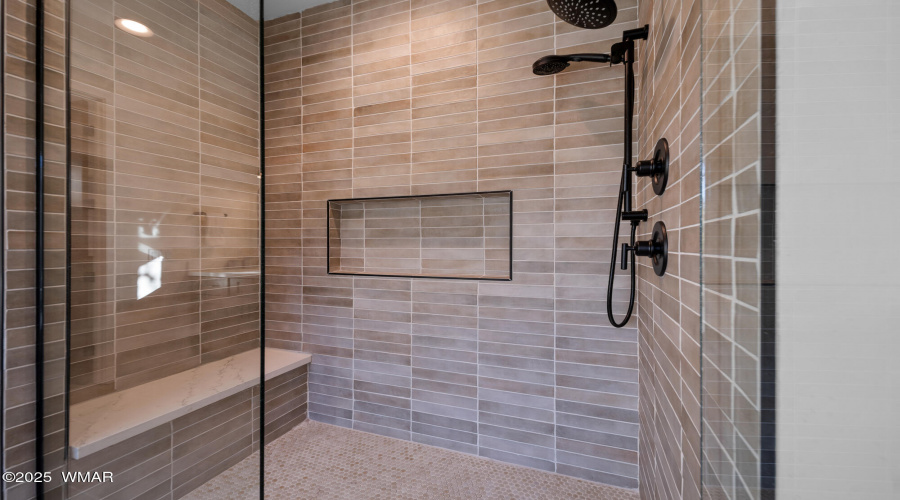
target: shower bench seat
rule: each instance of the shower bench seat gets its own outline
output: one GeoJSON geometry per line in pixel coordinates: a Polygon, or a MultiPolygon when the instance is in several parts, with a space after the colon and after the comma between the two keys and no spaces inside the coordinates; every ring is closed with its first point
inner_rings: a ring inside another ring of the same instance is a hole
{"type": "MultiPolygon", "coordinates": [[[[72,459],[80,459],[243,391],[259,384],[260,378],[259,360],[261,351],[257,348],[157,380],[73,405],[70,411],[69,442],[72,459]]],[[[286,350],[266,348],[266,377],[267,381],[309,364],[311,358],[310,354],[286,350]]]]}

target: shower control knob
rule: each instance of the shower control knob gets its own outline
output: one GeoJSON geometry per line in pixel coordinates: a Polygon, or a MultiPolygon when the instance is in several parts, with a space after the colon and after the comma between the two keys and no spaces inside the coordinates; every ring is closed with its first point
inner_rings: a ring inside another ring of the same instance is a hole
{"type": "Polygon", "coordinates": [[[634,246],[623,244],[622,254],[622,270],[627,269],[627,256],[628,252],[633,252],[636,257],[649,257],[652,261],[655,273],[659,276],[663,276],[666,270],[668,257],[668,243],[666,225],[661,221],[655,224],[652,233],[651,240],[636,242],[634,246]]]}
{"type": "Polygon", "coordinates": [[[662,138],[658,142],[655,148],[652,160],[638,161],[637,166],[632,169],[638,177],[650,177],[653,189],[656,195],[662,195],[666,189],[669,171],[669,147],[666,139],[662,138]]]}
{"type": "Polygon", "coordinates": [[[643,257],[651,257],[664,251],[662,245],[658,242],[650,240],[648,241],[639,241],[633,248],[636,256],[643,257]]]}

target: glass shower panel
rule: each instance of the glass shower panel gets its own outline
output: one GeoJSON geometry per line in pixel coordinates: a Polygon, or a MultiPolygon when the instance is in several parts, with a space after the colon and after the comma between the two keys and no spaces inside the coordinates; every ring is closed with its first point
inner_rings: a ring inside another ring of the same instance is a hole
{"type": "MultiPolygon", "coordinates": [[[[260,207],[258,6],[223,0],[82,0],[70,2],[69,132],[70,282],[69,470],[110,470],[116,474],[115,488],[130,499],[152,490],[181,499],[231,466],[244,467],[241,498],[258,496],[260,340],[260,207]]],[[[71,484],[67,496],[76,497],[84,486],[71,484]]]]}
{"type": "MultiPolygon", "coordinates": [[[[350,2],[335,2],[322,7],[313,7],[302,16],[300,12],[311,4],[328,3],[318,0],[314,2],[263,2],[263,62],[266,149],[265,153],[267,230],[266,244],[267,270],[267,310],[273,312],[266,320],[267,346],[294,352],[301,350],[302,311],[307,313],[301,290],[307,282],[303,275],[303,261],[321,261],[320,269],[324,272],[327,253],[325,249],[326,224],[314,228],[304,214],[308,200],[302,200],[301,166],[302,134],[306,133],[317,142],[336,137],[341,132],[330,126],[324,128],[318,121],[303,119],[304,107],[326,116],[339,115],[328,119],[350,119],[329,102],[323,104],[303,91],[301,81],[314,83],[326,95],[341,94],[342,88],[322,76],[321,64],[314,64],[325,50],[342,50],[349,45],[349,25],[344,18],[335,20],[330,10],[334,8],[350,13],[350,2]],[[306,242],[307,234],[314,234],[324,242],[313,249],[306,242]],[[317,50],[303,49],[303,41],[318,43],[317,50]],[[302,62],[307,63],[301,76],[302,62]]],[[[285,401],[297,383],[303,386],[303,412],[302,419],[306,419],[306,386],[311,374],[305,368],[295,379],[270,381],[266,387],[267,410],[281,416],[266,422],[264,463],[271,463],[284,459],[284,454],[293,447],[290,436],[283,437],[297,422],[291,411],[277,410],[278,400],[285,401]]],[[[275,489],[277,478],[271,474],[263,474],[263,490],[275,489]]],[[[327,68],[336,73],[345,73],[349,80],[350,67],[346,65],[327,68]]],[[[331,182],[315,173],[303,173],[308,181],[331,182]]],[[[330,152],[311,148],[303,157],[324,155],[330,152]]],[[[321,382],[332,377],[330,371],[324,371],[319,386],[326,388],[334,384],[321,382]]],[[[315,202],[324,214],[325,198],[315,202]]]]}
{"type": "Polygon", "coordinates": [[[773,292],[771,248],[773,223],[772,184],[771,128],[771,94],[764,90],[775,70],[766,56],[771,27],[765,15],[771,1],[755,2],[704,2],[702,17],[702,143],[703,155],[702,234],[702,491],[705,499],[762,499],[771,489],[769,463],[772,451],[771,426],[766,425],[771,401],[766,366],[773,361],[771,337],[774,333],[771,296],[773,292]]]}

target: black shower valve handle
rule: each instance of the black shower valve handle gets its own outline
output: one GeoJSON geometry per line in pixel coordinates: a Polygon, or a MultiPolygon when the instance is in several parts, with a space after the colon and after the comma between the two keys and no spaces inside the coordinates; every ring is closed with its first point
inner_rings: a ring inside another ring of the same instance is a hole
{"type": "Polygon", "coordinates": [[[651,238],[650,240],[642,241],[637,241],[633,246],[626,243],[622,245],[622,256],[621,267],[623,270],[627,269],[627,256],[629,252],[633,253],[634,257],[650,257],[654,270],[657,276],[663,276],[666,272],[668,257],[668,240],[666,226],[661,220],[654,225],[651,238]]]}
{"type": "Polygon", "coordinates": [[[662,253],[664,250],[662,243],[657,241],[649,240],[644,241],[637,241],[633,247],[629,247],[629,250],[634,252],[635,256],[644,257],[653,257],[662,253]]]}
{"type": "Polygon", "coordinates": [[[638,162],[636,166],[631,169],[638,177],[649,177],[663,173],[665,166],[663,162],[656,159],[651,160],[642,160],[638,162]]]}
{"type": "Polygon", "coordinates": [[[663,249],[662,245],[663,244],[649,240],[647,241],[637,241],[633,247],[627,243],[622,244],[621,270],[627,270],[628,254],[633,252],[636,257],[653,257],[662,253],[663,249]]]}

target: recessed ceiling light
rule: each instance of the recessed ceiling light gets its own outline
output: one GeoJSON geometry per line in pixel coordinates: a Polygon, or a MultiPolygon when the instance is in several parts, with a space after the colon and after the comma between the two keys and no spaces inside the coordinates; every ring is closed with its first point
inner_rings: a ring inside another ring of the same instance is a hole
{"type": "Polygon", "coordinates": [[[142,37],[148,37],[153,36],[153,32],[145,25],[139,22],[133,20],[120,18],[115,20],[115,25],[122,30],[134,35],[142,37]]]}

